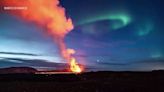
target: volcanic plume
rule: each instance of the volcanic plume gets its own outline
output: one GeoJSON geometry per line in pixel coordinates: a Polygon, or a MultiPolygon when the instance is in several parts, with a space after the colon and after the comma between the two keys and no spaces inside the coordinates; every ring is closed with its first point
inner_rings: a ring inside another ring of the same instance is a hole
{"type": "Polygon", "coordinates": [[[3,4],[3,7],[12,7],[12,8],[3,8],[4,11],[9,13],[15,16],[17,16],[27,21],[33,22],[38,25],[41,26],[45,26],[47,30],[45,30],[47,33],[52,35],[56,44],[57,44],[59,49],[60,53],[64,59],[68,62],[69,62],[71,71],[77,73],[77,72],[81,72],[81,70],[77,63],[75,58],[72,56],[75,52],[75,50],[73,49],[68,49],[64,41],[65,36],[70,32],[73,28],[74,27],[71,19],[66,17],[65,10],[59,3],[59,0],[0,0],[2,6],[3,4]],[[14,8],[16,10],[12,10],[13,6],[14,7],[25,7],[24,9],[16,8],[14,8]],[[9,9],[7,10],[4,9],[9,9]],[[71,63],[72,62],[74,63],[71,63]]]}

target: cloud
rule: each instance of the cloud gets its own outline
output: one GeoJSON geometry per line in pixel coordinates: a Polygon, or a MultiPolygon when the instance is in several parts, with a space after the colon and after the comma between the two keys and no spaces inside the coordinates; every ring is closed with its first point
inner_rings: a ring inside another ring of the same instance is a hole
{"type": "Polygon", "coordinates": [[[49,62],[45,60],[39,59],[29,59],[15,58],[2,58],[4,59],[0,59],[0,67],[8,67],[15,66],[13,67],[18,66],[28,66],[32,67],[30,66],[35,67],[46,67],[49,68],[47,67],[52,68],[53,67],[55,69],[63,69],[68,68],[68,65],[65,63],[55,63],[49,62]]]}
{"type": "Polygon", "coordinates": [[[40,55],[29,53],[23,53],[11,52],[0,52],[0,54],[4,54],[17,55],[21,55],[34,56],[40,56],[40,55]]]}
{"type": "Polygon", "coordinates": [[[150,59],[142,60],[140,61],[134,62],[131,64],[163,64],[164,66],[164,58],[152,58],[150,59]]]}
{"type": "Polygon", "coordinates": [[[119,66],[128,65],[128,63],[114,63],[106,62],[102,62],[99,64],[106,65],[114,65],[119,66]]]}
{"type": "Polygon", "coordinates": [[[160,70],[164,70],[164,58],[149,58],[151,59],[142,60],[133,62],[119,63],[115,63],[111,62],[113,63],[107,62],[97,62],[97,64],[95,64],[95,65],[91,67],[86,67],[90,70],[95,70],[93,71],[97,70],[101,71],[101,70],[105,71],[103,70],[107,71],[105,70],[118,71],[145,71],[160,70]]]}

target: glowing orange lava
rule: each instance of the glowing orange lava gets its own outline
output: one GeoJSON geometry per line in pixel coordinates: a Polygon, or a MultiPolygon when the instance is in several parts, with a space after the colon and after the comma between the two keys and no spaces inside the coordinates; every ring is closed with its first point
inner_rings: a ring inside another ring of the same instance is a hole
{"type": "Polygon", "coordinates": [[[70,63],[70,70],[75,73],[81,73],[82,71],[82,70],[76,61],[76,59],[75,58],[71,58],[70,63]]]}

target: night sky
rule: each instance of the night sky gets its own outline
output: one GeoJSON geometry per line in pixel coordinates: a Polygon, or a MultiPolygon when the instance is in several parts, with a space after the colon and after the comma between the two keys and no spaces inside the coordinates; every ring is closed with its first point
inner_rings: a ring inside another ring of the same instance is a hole
{"type": "MultiPolygon", "coordinates": [[[[164,69],[164,24],[163,19],[164,14],[163,10],[164,8],[162,0],[60,0],[61,5],[66,9],[67,16],[72,18],[75,27],[73,31],[68,34],[65,39],[67,46],[76,50],[76,54],[74,55],[77,59],[79,63],[85,66],[86,70],[91,71],[107,70],[122,71],[126,70],[130,71],[139,70],[145,71],[146,70],[151,70],[164,69]]],[[[10,15],[6,13],[0,13],[0,67],[21,66],[28,66],[33,67],[39,69],[59,69],[65,68],[66,62],[60,55],[58,49],[51,36],[43,31],[47,29],[44,27],[40,27],[31,22],[24,21],[17,17],[10,15]]]]}

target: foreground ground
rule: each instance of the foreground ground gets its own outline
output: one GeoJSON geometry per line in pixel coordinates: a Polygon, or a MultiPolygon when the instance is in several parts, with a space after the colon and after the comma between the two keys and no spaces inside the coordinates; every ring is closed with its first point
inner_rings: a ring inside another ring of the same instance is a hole
{"type": "Polygon", "coordinates": [[[38,75],[32,74],[6,74],[0,75],[0,92],[164,92],[164,72],[162,71],[154,71],[152,72],[94,72],[79,74],[66,74],[46,75],[42,75],[36,74],[38,75]]]}

